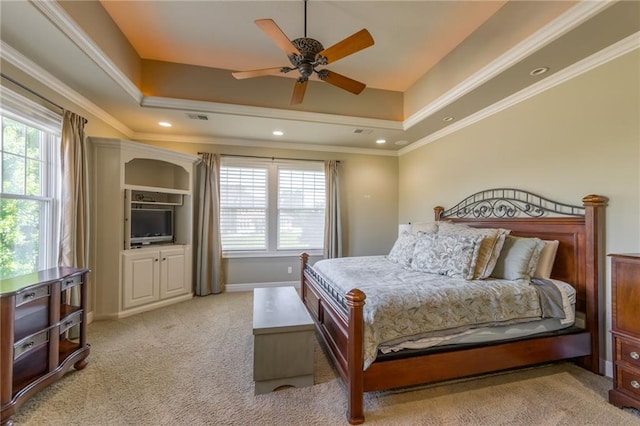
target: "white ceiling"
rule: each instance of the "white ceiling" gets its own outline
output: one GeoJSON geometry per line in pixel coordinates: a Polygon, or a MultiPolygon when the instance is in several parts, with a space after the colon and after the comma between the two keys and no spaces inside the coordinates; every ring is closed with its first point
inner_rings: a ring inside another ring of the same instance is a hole
{"type": "MultiPolygon", "coordinates": [[[[322,42],[325,48],[366,27],[376,44],[326,67],[367,84],[358,114],[334,113],[328,108],[314,110],[314,96],[337,106],[349,103],[356,96],[320,82],[308,89],[304,104],[312,107],[297,109],[282,105],[251,107],[251,94],[281,92],[278,83],[289,81],[274,77],[251,78],[245,104],[239,96],[233,102],[214,99],[146,96],[117,64],[57,2],[0,1],[3,73],[10,74],[13,67],[26,71],[46,86],[65,95],[133,139],[144,139],[280,147],[290,144],[307,149],[326,149],[391,154],[475,115],[511,95],[543,80],[639,30],[640,19],[632,17],[638,10],[638,2],[608,2],[446,1],[309,1],[307,5],[307,35],[322,42]],[[376,99],[378,89],[402,94],[405,112],[400,119],[370,118],[367,114],[367,100],[376,99]],[[499,18],[505,19],[507,9],[528,8],[535,12],[509,29],[512,48],[481,57],[469,54],[469,46],[479,46],[478,52],[491,52],[491,47],[503,44],[508,33],[495,24],[499,18]],[[436,93],[436,79],[429,79],[430,72],[447,61],[458,68],[470,70],[468,77],[436,93]],[[529,70],[547,65],[551,72],[532,79],[529,70]],[[186,113],[206,114],[208,121],[190,120],[186,113]],[[156,124],[161,120],[173,122],[172,129],[162,129],[156,124]],[[427,100],[415,109],[416,92],[427,100]],[[284,130],[284,137],[271,136],[271,130],[284,130]],[[373,141],[385,137],[387,144],[378,146],[373,141]],[[456,118],[451,122],[441,121],[446,114],[456,118]],[[365,129],[365,133],[355,134],[354,129],[365,129]]],[[[291,39],[304,36],[304,1],[102,1],[89,3],[75,3],[76,8],[103,6],[103,22],[92,24],[94,34],[115,23],[140,58],[217,69],[224,77],[222,85],[239,85],[226,70],[247,70],[288,65],[287,57],[254,25],[254,19],[272,18],[291,39]]],[[[282,95],[288,102],[289,86],[282,95]]]]}

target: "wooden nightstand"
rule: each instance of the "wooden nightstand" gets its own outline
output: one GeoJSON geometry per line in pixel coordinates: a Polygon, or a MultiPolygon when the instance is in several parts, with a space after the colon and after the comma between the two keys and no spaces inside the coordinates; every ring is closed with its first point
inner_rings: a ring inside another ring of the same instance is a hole
{"type": "Polygon", "coordinates": [[[612,300],[611,304],[612,316],[612,338],[614,370],[613,375],[613,388],[609,393],[609,401],[619,407],[633,407],[640,410],[640,253],[634,254],[611,254],[611,286],[612,300]]]}

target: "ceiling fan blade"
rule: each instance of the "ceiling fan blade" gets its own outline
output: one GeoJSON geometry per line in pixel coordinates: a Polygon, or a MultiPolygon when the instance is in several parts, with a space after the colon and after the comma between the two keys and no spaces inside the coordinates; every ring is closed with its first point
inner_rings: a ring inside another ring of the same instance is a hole
{"type": "Polygon", "coordinates": [[[373,45],[374,41],[370,33],[365,28],[359,31],[328,48],[320,52],[316,55],[316,59],[321,56],[326,58],[326,63],[322,63],[325,65],[336,61],[361,50],[373,45]]]}
{"type": "Polygon", "coordinates": [[[305,93],[308,82],[308,80],[306,80],[302,82],[296,81],[294,85],[294,89],[291,97],[290,104],[293,105],[301,104],[305,93]]]}
{"type": "Polygon", "coordinates": [[[318,74],[321,80],[326,82],[337,87],[350,92],[354,94],[358,94],[362,92],[366,86],[365,84],[352,79],[342,75],[325,69],[319,72],[318,74]]]}
{"type": "Polygon", "coordinates": [[[272,19],[259,19],[254,22],[281,50],[283,50],[288,56],[293,55],[302,55],[299,51],[292,43],[286,35],[272,19]]]}
{"type": "Polygon", "coordinates": [[[277,75],[282,73],[282,67],[276,67],[272,68],[260,69],[254,70],[233,72],[232,75],[237,79],[243,79],[262,76],[269,75],[277,75]]]}

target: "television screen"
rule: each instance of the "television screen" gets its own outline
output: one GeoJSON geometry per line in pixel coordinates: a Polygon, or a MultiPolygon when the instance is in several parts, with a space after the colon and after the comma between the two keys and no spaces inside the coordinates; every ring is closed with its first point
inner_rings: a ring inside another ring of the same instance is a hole
{"type": "Polygon", "coordinates": [[[157,242],[173,242],[173,211],[169,209],[131,209],[131,244],[141,244],[157,242]]]}

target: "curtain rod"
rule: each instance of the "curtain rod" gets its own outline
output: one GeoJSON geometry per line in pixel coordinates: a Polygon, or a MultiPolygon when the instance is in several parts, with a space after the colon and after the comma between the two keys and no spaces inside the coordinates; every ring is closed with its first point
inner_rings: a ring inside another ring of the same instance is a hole
{"type": "MultiPolygon", "coordinates": [[[[220,156],[229,157],[251,158],[262,159],[279,160],[301,161],[316,162],[322,162],[325,160],[298,159],[300,158],[277,157],[260,156],[250,155],[242,155],[224,154],[220,154],[220,156]]],[[[196,154],[201,155],[206,152],[199,152],[196,154]]],[[[337,161],[338,163],[341,161],[337,161]]]]}
{"type": "Polygon", "coordinates": [[[0,73],[0,76],[10,81],[14,84],[27,91],[42,100],[59,109],[63,112],[66,110],[61,106],[33,90],[12,78],[8,76],[3,73],[0,73]]]}

